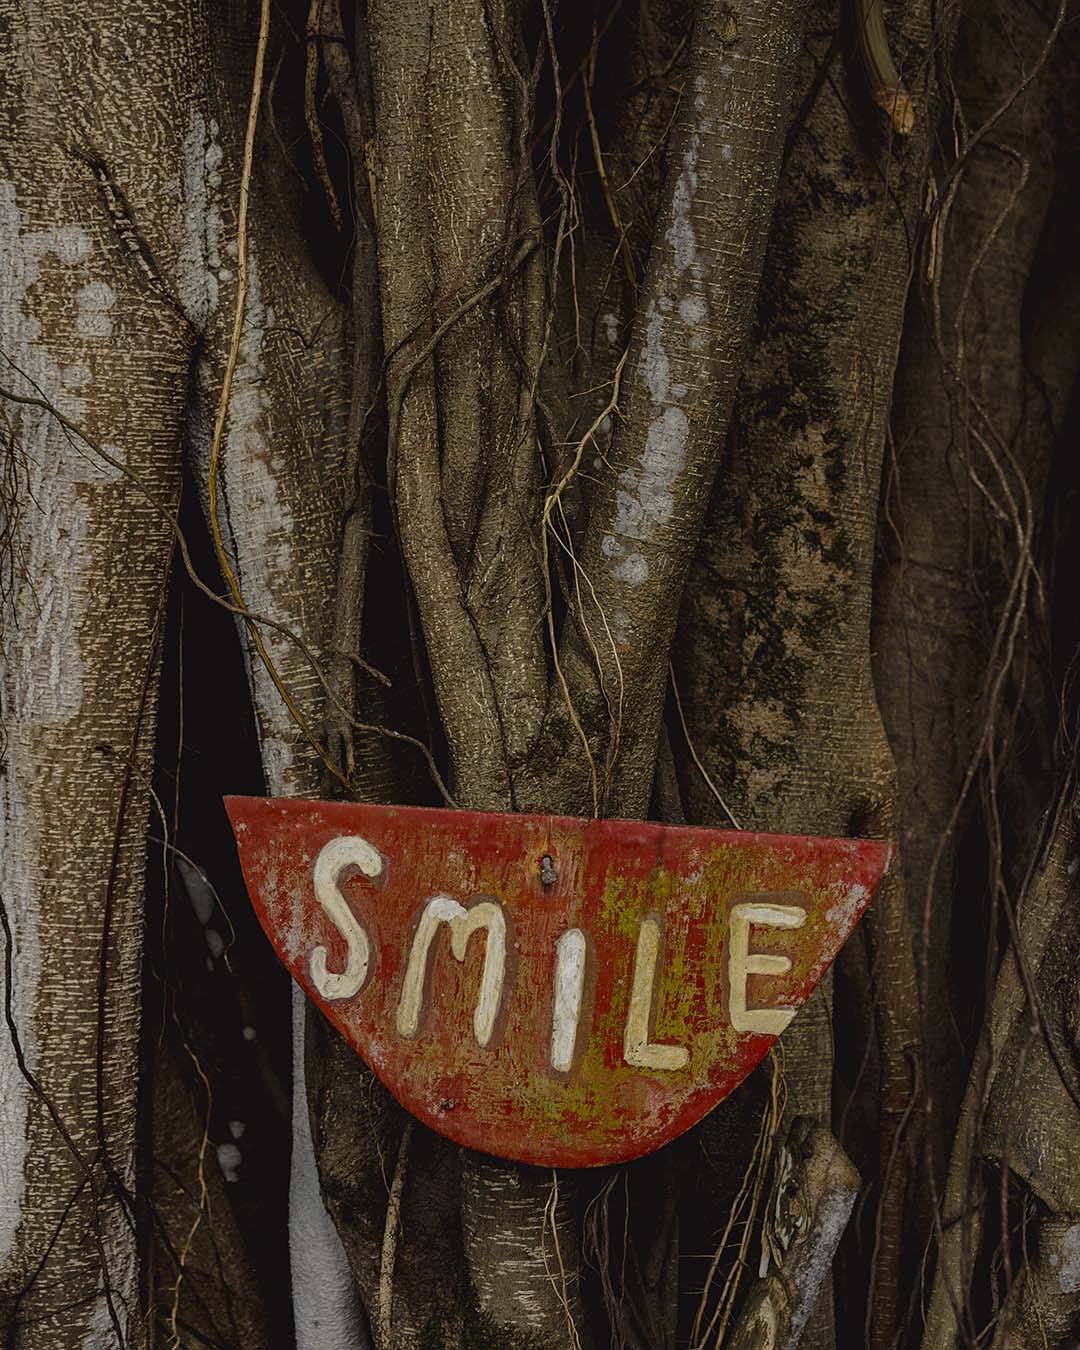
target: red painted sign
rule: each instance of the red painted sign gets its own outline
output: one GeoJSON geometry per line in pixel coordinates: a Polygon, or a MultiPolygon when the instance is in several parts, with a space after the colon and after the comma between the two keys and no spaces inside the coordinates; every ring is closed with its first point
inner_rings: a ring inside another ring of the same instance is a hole
{"type": "Polygon", "coordinates": [[[702,1118],[752,1070],[809,995],[853,928],[890,861],[891,845],[876,841],[787,837],[630,822],[271,799],[228,798],[244,875],[263,928],[294,978],[409,1111],[442,1134],[474,1149],[541,1165],[584,1166],[631,1159],[667,1143],[702,1118]]]}

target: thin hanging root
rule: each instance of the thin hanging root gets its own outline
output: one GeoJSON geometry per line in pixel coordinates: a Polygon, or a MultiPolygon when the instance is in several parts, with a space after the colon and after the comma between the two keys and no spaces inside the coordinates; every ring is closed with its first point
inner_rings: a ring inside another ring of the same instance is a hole
{"type": "Polygon", "coordinates": [[[915,112],[911,98],[904,87],[890,52],[887,32],[884,19],[883,0],[855,0],[855,23],[857,47],[873,100],[888,114],[895,133],[906,136],[913,131],[915,124],[915,112]]]}
{"type": "Polygon", "coordinates": [[[589,575],[581,565],[573,551],[571,531],[561,502],[559,508],[562,532],[552,529],[552,536],[565,553],[572,570],[574,603],[583,633],[598,672],[603,669],[596,639],[586,619],[582,586],[583,582],[593,607],[597,613],[612,656],[617,690],[617,700],[613,707],[611,695],[604,680],[600,678],[600,688],[608,712],[609,724],[612,729],[605,766],[604,797],[606,799],[610,778],[610,771],[619,747],[623,717],[625,684],[617,645],[609,623],[589,575]]]}
{"type": "Polygon", "coordinates": [[[736,1259],[726,1277],[720,1300],[721,1320],[716,1334],[715,1347],[719,1350],[724,1345],[727,1330],[744,1270],[748,1267],[749,1246],[764,1191],[764,1183],[770,1171],[774,1151],[787,1101],[787,1089],[784,1074],[782,1042],[777,1042],[770,1054],[772,1069],[769,1103],[762,1132],[744,1178],[744,1187],[753,1178],[749,1213],[746,1220],[736,1259]]]}
{"type": "Polygon", "coordinates": [[[209,1139],[209,1126],[212,1102],[211,1086],[197,1057],[190,1046],[184,1046],[206,1091],[207,1101],[206,1115],[198,1155],[197,1174],[199,1189],[199,1202],[198,1209],[179,1256],[169,1323],[170,1338],[168,1350],[180,1350],[182,1342],[178,1323],[182,1287],[189,1255],[204,1215],[209,1209],[209,1196],[205,1171],[205,1157],[209,1139]]]}
{"type": "Polygon", "coordinates": [[[380,1263],[378,1298],[378,1350],[390,1350],[392,1337],[393,1282],[399,1243],[401,1203],[410,1149],[413,1121],[409,1118],[403,1127],[393,1178],[389,1192],[380,1263]]]}
{"type": "Polygon", "coordinates": [[[700,758],[688,727],[685,717],[673,663],[669,663],[669,676],[682,731],[694,763],[704,780],[736,830],[741,830],[741,826],[719,791],[700,758]]]}
{"type": "Polygon", "coordinates": [[[266,53],[269,41],[271,0],[261,0],[259,28],[250,101],[245,134],[237,216],[237,288],[233,327],[210,447],[208,475],[209,517],[215,556],[236,606],[244,616],[253,645],[291,716],[332,776],[346,787],[350,786],[331,759],[286,688],[241,594],[239,583],[226,552],[219,515],[218,488],[221,451],[243,331],[249,276],[247,223],[259,108],[262,97],[266,53]]]}
{"type": "MultiPolygon", "coordinates": [[[[560,506],[563,492],[579,470],[587,445],[595,442],[595,436],[606,416],[614,416],[617,410],[621,378],[628,355],[627,349],[618,360],[613,377],[611,398],[579,441],[570,465],[545,500],[541,522],[542,563],[546,597],[546,607],[549,637],[555,670],[572,723],[582,743],[589,766],[594,816],[599,815],[599,799],[597,770],[585,730],[578,717],[558,656],[558,644],[554,626],[548,538],[549,531],[558,538],[551,521],[553,511],[560,506]]],[[[576,568],[577,562],[569,548],[567,548],[576,568]]],[[[589,631],[582,612],[583,627],[589,631]]],[[[618,656],[612,640],[612,646],[617,662],[618,656]]]]}
{"type": "Polygon", "coordinates": [[[545,1267],[554,1289],[564,1310],[567,1325],[568,1343],[570,1350],[582,1350],[581,1340],[574,1319],[567,1288],[567,1272],[561,1250],[557,1226],[557,1210],[559,1191],[558,1174],[557,1169],[552,1168],[552,1187],[545,1208],[545,1228],[550,1224],[559,1277],[557,1282],[547,1265],[546,1252],[543,1252],[545,1267]]]}
{"type": "Polygon", "coordinates": [[[734,1304],[742,1272],[746,1265],[747,1252],[763,1189],[787,1100],[786,1081],[784,1077],[782,1044],[778,1042],[770,1053],[772,1071],[769,1101],[764,1112],[756,1141],[718,1244],[713,1255],[700,1296],[691,1333],[691,1350],[704,1350],[718,1323],[714,1346],[721,1346],[734,1304]],[[709,1293],[735,1227],[741,1220],[743,1231],[736,1259],[727,1273],[717,1304],[706,1326],[701,1326],[708,1308],[709,1293]],[[742,1212],[749,1200],[750,1213],[743,1221],[742,1212]]]}
{"type": "Polygon", "coordinates": [[[631,289],[636,295],[638,282],[629,246],[625,224],[622,220],[606,168],[591,96],[596,72],[596,55],[599,41],[594,21],[592,46],[590,52],[587,75],[583,85],[584,100],[595,164],[600,180],[609,215],[618,241],[616,251],[621,258],[631,289]]]}
{"type": "MultiPolygon", "coordinates": [[[[625,1167],[610,1177],[587,1205],[583,1223],[583,1230],[586,1258],[600,1278],[603,1302],[613,1327],[619,1324],[621,1299],[616,1294],[611,1273],[620,1263],[609,1256],[611,1242],[610,1233],[610,1195],[620,1180],[625,1181],[626,1171],[625,1167]]],[[[627,1255],[625,1245],[626,1235],[624,1227],[624,1247],[622,1252],[623,1290],[625,1295],[625,1272],[627,1255]]]]}

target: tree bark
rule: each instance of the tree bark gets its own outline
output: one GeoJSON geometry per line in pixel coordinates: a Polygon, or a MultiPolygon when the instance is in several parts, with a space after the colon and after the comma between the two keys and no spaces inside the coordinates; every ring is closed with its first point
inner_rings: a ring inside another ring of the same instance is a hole
{"type": "Polygon", "coordinates": [[[860,1189],[859,1174],[828,1131],[803,1117],[796,1117],[778,1157],[764,1225],[765,1236],[760,1278],[751,1289],[742,1314],[732,1333],[731,1350],[796,1350],[819,1296],[860,1189]]]}
{"type": "Polygon", "coordinates": [[[133,1205],[146,784],[153,733],[160,637],[194,332],[171,283],[181,255],[184,108],[198,77],[200,51],[188,7],[39,4],[1,7],[0,222],[6,482],[3,517],[9,552],[3,623],[3,879],[6,1030],[0,1041],[0,1090],[6,1115],[0,1169],[0,1324],[10,1347],[135,1344],[141,1335],[133,1205]]]}
{"type": "MultiPolygon", "coordinates": [[[[236,581],[232,600],[259,617],[242,625],[267,788],[272,795],[323,796],[329,755],[321,739],[327,718],[324,683],[342,517],[350,501],[345,479],[349,364],[342,307],[321,280],[298,234],[298,181],[270,133],[269,120],[275,114],[256,71],[258,10],[246,5],[215,10],[211,36],[214,98],[206,115],[197,115],[189,130],[192,173],[188,199],[200,204],[188,241],[189,285],[200,309],[203,333],[188,447],[207,508],[216,492],[222,566],[236,581]],[[253,201],[246,238],[248,282],[215,482],[209,483],[214,423],[228,369],[236,308],[239,239],[237,211],[254,81],[259,116],[250,185],[253,201]]],[[[297,1346],[357,1349],[366,1343],[365,1320],[346,1255],[321,1193],[311,1131],[305,1065],[307,1001],[293,989],[293,1146],[290,1179],[290,1254],[297,1346]]]]}
{"type": "MultiPolygon", "coordinates": [[[[733,396],[737,363],[749,326],[785,124],[787,76],[798,36],[798,7],[745,6],[736,20],[726,8],[706,4],[695,18],[695,55],[674,133],[673,163],[628,358],[621,419],[572,571],[588,580],[588,595],[558,643],[556,680],[549,681],[544,657],[540,466],[534,448],[535,393],[546,341],[543,278],[532,252],[541,241],[524,161],[507,154],[525,127],[517,88],[526,85],[508,9],[443,11],[374,6],[370,12],[378,149],[377,223],[388,384],[391,480],[403,548],[419,607],[459,802],[475,808],[642,813],[648,804],[674,610],[711,479],[715,444],[733,396]],[[489,382],[477,383],[475,350],[494,352],[489,382]],[[493,345],[498,334],[510,342],[511,362],[493,345]]],[[[560,1177],[548,1235],[545,1215],[555,1182],[541,1173],[466,1157],[463,1178],[464,1249],[481,1310],[519,1332],[583,1336],[570,1179],[560,1177]],[[550,1273],[557,1239],[559,1275],[550,1273]]]]}
{"type": "MultiPolygon", "coordinates": [[[[878,497],[888,406],[921,201],[926,145],[929,14],[916,5],[893,32],[915,92],[915,133],[904,141],[886,132],[870,140],[850,115],[836,45],[806,53],[799,80],[802,102],[789,141],[753,340],[710,512],[683,605],[675,668],[692,743],[724,800],[719,800],[677,740],[688,816],[703,823],[820,834],[890,834],[895,790],[891,759],[877,707],[871,665],[870,612],[878,497]]],[[[880,1321],[874,1344],[890,1344],[896,1313],[908,1162],[899,1131],[913,1107],[919,1026],[903,889],[893,876],[881,885],[867,918],[874,952],[881,1073],[881,1239],[874,1289],[880,1321]]],[[[831,980],[826,980],[783,1038],[790,1110],[827,1123],[831,1114],[831,980]]],[[[831,1313],[824,1304],[805,1336],[807,1346],[830,1344],[831,1313]]],[[[809,29],[818,35],[836,31],[837,9],[825,3],[815,9],[809,29]]],[[[725,1107],[705,1127],[725,1137],[725,1107]]]]}
{"type": "Polygon", "coordinates": [[[1069,780],[1030,878],[1019,877],[1062,728],[1051,690],[1080,634],[1065,593],[1077,540],[1069,435],[1080,366],[1080,269],[1069,225],[1076,202],[1076,54],[1065,12],[972,0],[954,50],[952,12],[862,0],[604,0],[578,7],[504,0],[192,1],[176,6],[0,0],[0,353],[0,604],[3,614],[0,906],[6,1034],[0,1036],[0,1328],[11,1347],[277,1343],[263,1269],[253,1278],[208,1127],[214,1068],[170,1058],[215,1011],[176,1008],[179,1036],[138,1036],[145,825],[155,709],[183,453],[198,484],[221,576],[193,581],[237,618],[269,793],[635,817],[833,835],[903,833],[905,864],[880,888],[863,929],[770,1061],[696,1131],[652,1159],[595,1174],[522,1167],[459,1149],[407,1118],[349,1048],[293,991],[290,1257],[297,1346],[333,1350],[572,1346],[672,1350],[698,1307],[691,1340],[834,1347],[830,1265],[858,1183],[825,1124],[870,1180],[839,1267],[842,1336],[889,1348],[911,1336],[930,1220],[938,1261],[924,1341],[933,1350],[989,1333],[1005,1348],[1074,1335],[1080,1288],[1076,945],[1063,922],[1077,835],[1069,780]],[[780,1252],[781,1190],[762,1208],[774,1143],[797,1114],[798,1208],[814,1221],[780,1252]],[[961,987],[945,954],[959,928],[987,939],[986,959],[961,987]],[[136,1133],[138,1071],[150,1067],[143,1130],[136,1133]],[[760,1240],[770,1272],[743,1292],[760,1240]],[[947,1180],[941,1164],[954,1115],[960,1124],[947,1180]],[[974,1030],[989,987],[995,996],[981,1040],[974,1030]]]}
{"type": "MultiPolygon", "coordinates": [[[[972,970],[947,970],[952,926],[983,928],[981,878],[958,873],[958,855],[981,785],[986,812],[999,817],[998,795],[1019,737],[1003,716],[1003,693],[1028,686],[1030,700],[1038,702],[1040,640],[1032,573],[1036,557],[1035,523],[1040,515],[1055,433],[1040,407],[1026,335],[1024,309],[1054,182],[1056,62],[1036,67],[1052,39],[1050,22],[1037,12],[990,3],[972,6],[951,64],[952,86],[970,136],[993,116],[993,132],[934,169],[939,197],[931,227],[930,281],[920,268],[899,367],[883,531],[884,561],[875,586],[875,650],[882,707],[901,777],[903,866],[926,1006],[927,1062],[935,1178],[939,1184],[962,1090],[963,1036],[971,1037],[972,970]]],[[[1000,889],[1005,865],[997,817],[986,822],[991,894],[1000,889]]],[[[1076,343],[1058,329],[1059,358],[1076,343]]],[[[1045,726],[1045,702],[1034,720],[1045,726]]]]}

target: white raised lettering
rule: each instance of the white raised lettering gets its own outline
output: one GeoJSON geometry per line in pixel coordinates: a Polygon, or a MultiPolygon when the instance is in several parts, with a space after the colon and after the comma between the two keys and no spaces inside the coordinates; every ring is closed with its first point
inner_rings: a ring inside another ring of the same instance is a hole
{"type": "Polygon", "coordinates": [[[654,1002],[657,982],[657,970],[662,932],[661,920],[657,916],[647,915],[640,923],[632,980],[630,1001],[624,1035],[624,1059],[629,1065],[659,1070],[679,1070],[689,1062],[689,1051],[683,1046],[651,1043],[649,1039],[652,1027],[654,1002]]]}
{"type": "Polygon", "coordinates": [[[346,970],[338,974],[327,970],[327,952],[325,947],[317,946],[310,952],[309,967],[312,980],[318,993],[327,1000],[340,1000],[354,996],[362,986],[367,974],[370,957],[370,946],[366,932],[344,899],[338,884],[342,872],[348,867],[355,867],[372,880],[383,871],[383,859],[376,849],[361,836],[343,836],[329,841],[317,856],[314,868],[314,887],[316,896],[325,912],[347,942],[346,970]]]}
{"type": "Polygon", "coordinates": [[[418,1030],[430,961],[430,948],[440,925],[444,923],[449,927],[452,953],[459,962],[464,962],[470,937],[478,928],[486,931],[485,956],[474,1020],[475,1039],[482,1048],[491,1042],[502,999],[506,959],[506,922],[502,907],[495,901],[481,901],[466,909],[447,895],[435,895],[425,905],[410,952],[396,1016],[397,1031],[404,1037],[414,1036],[418,1030]]]}
{"type": "Polygon", "coordinates": [[[554,981],[554,999],[550,1059],[552,1070],[564,1073],[571,1069],[577,1037],[585,979],[587,939],[582,929],[572,928],[562,934],[556,942],[556,967],[554,981]]]}
{"type": "Polygon", "coordinates": [[[806,912],[802,907],[760,902],[743,902],[733,906],[730,916],[730,942],[728,962],[729,986],[729,1015],[734,1030],[779,1036],[795,1015],[795,1008],[777,1007],[766,1009],[746,1009],[747,979],[750,974],[781,975],[790,971],[792,962],[786,956],[764,953],[749,954],[749,937],[752,924],[791,929],[800,927],[806,922],[806,912]]]}

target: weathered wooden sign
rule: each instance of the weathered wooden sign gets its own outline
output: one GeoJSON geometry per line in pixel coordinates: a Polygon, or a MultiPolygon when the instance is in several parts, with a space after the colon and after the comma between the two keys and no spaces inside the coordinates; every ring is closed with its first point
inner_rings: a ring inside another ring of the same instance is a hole
{"type": "Polygon", "coordinates": [[[615,821],[235,797],[226,800],[247,885],[263,927],[291,974],[408,1110],[448,1138],[489,1153],[544,1165],[583,1166],[624,1160],[650,1152],[696,1123],[749,1074],[810,994],[863,912],[892,855],[888,843],[861,840],[804,838],[615,821]]]}

